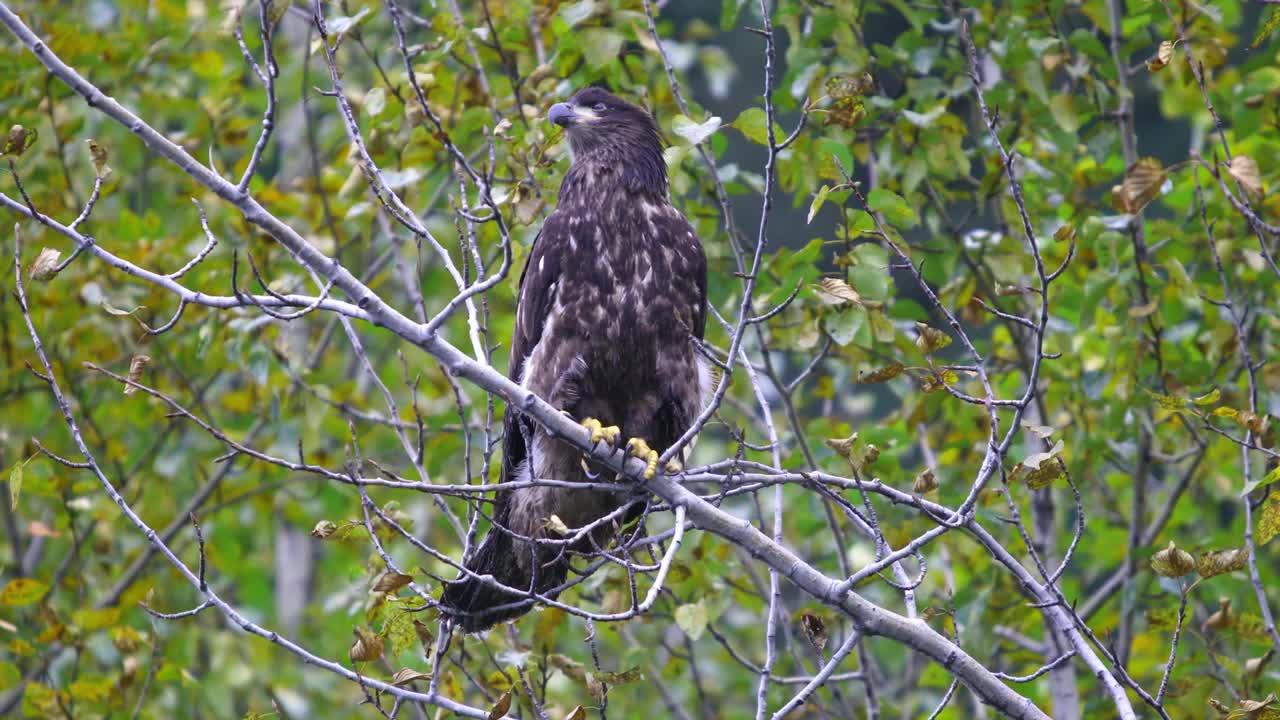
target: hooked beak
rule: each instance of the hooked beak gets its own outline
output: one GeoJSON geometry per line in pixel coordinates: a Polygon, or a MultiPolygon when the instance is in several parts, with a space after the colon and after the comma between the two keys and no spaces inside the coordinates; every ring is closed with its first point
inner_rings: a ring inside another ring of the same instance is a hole
{"type": "Polygon", "coordinates": [[[555,103],[549,110],[547,118],[553,124],[566,128],[573,124],[575,117],[574,109],[566,103],[555,103]]]}

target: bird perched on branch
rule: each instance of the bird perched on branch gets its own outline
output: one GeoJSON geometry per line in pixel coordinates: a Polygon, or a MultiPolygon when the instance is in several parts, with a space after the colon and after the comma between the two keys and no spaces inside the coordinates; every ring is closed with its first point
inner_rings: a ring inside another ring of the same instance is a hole
{"type": "MultiPolygon", "coordinates": [[[[594,442],[617,443],[647,462],[646,479],[656,472],[659,453],[672,445],[696,420],[711,375],[696,345],[705,331],[707,260],[690,223],[670,203],[666,168],[657,123],[647,111],[593,86],[550,108],[547,120],[565,129],[573,161],[561,185],[557,209],[549,215],[535,240],[521,279],[508,376],[589,428],[594,442]]],[[[553,438],[515,408],[507,407],[501,482],[526,482],[525,487],[498,491],[492,510],[493,527],[465,566],[469,571],[445,587],[440,606],[464,631],[475,632],[526,613],[534,601],[530,594],[556,598],[569,580],[570,557],[604,549],[627,517],[605,518],[635,497],[632,487],[619,486],[618,492],[567,487],[562,482],[605,481],[602,469],[586,464],[580,451],[553,438]],[[526,485],[535,480],[562,481],[557,485],[526,485]],[[578,530],[600,520],[599,526],[578,534],[578,530]]]]}

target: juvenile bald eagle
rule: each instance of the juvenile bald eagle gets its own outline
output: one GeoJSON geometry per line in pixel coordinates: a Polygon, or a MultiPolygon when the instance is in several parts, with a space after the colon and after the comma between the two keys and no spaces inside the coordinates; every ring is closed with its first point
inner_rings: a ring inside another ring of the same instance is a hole
{"type": "MultiPolygon", "coordinates": [[[[557,209],[549,215],[535,240],[522,275],[508,376],[591,429],[594,441],[631,438],[624,447],[648,462],[648,475],[654,474],[658,455],[690,427],[700,410],[708,376],[695,344],[704,334],[706,303],[706,262],[703,249],[688,221],[671,204],[659,130],[651,114],[599,88],[586,88],[550,108],[547,120],[565,129],[573,159],[561,186],[557,209]]],[[[466,565],[470,573],[447,585],[440,604],[465,632],[479,631],[527,612],[533,602],[530,592],[555,599],[567,582],[570,555],[592,553],[606,546],[624,517],[608,521],[568,547],[547,526],[553,514],[571,529],[581,528],[620,508],[635,491],[620,485],[618,493],[542,484],[497,493],[492,513],[493,527],[466,565]],[[506,591],[475,575],[487,576],[520,594],[506,591]]],[[[585,468],[580,451],[553,439],[515,408],[507,407],[501,482],[541,480],[604,482],[600,468],[585,468]]]]}

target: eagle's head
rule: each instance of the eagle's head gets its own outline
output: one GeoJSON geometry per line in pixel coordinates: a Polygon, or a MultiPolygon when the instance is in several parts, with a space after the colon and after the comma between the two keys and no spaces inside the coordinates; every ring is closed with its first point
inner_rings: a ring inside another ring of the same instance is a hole
{"type": "Polygon", "coordinates": [[[549,121],[564,128],[572,152],[574,166],[591,165],[603,172],[592,175],[616,175],[630,190],[666,194],[666,168],[662,155],[663,147],[657,124],[652,115],[642,108],[621,99],[601,88],[589,87],[576,92],[568,101],[552,105],[547,116],[549,121]]]}

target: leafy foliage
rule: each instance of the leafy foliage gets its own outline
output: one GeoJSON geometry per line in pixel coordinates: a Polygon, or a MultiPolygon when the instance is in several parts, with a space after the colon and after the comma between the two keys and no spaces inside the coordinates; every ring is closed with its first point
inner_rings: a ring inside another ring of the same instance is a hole
{"type": "MultiPolygon", "coordinates": [[[[508,276],[438,328],[452,343],[503,368],[520,268],[566,168],[566,149],[542,112],[583,85],[602,82],[653,109],[666,135],[674,200],[696,226],[711,259],[710,299],[732,326],[739,308],[762,320],[738,335],[760,379],[737,367],[717,417],[701,434],[686,485],[771,534],[775,489],[697,468],[795,471],[779,484],[782,545],[873,603],[907,613],[906,583],[921,618],[992,670],[1031,674],[1060,655],[1045,612],[992,549],[920,507],[964,508],[1022,567],[1051,573],[1070,556],[1055,585],[1098,642],[1170,716],[1271,717],[1278,669],[1255,659],[1280,646],[1272,613],[1280,599],[1280,469],[1271,419],[1280,409],[1277,242],[1280,238],[1280,10],[1255,3],[975,3],[960,9],[894,2],[776,2],[770,18],[778,52],[770,110],[762,103],[764,23],[756,3],[726,0],[706,13],[670,2],[649,32],[648,5],[631,1],[423,3],[402,9],[403,49],[385,3],[323,2],[328,39],[313,27],[311,3],[123,0],[89,3],[6,2],[61,59],[214,171],[246,185],[248,195],[417,321],[441,311],[467,282],[512,260],[508,276]],[[453,148],[491,176],[508,244],[457,161],[453,148]],[[454,269],[383,205],[390,190],[446,250],[454,269]],[[349,136],[325,58],[333,50],[367,159],[349,136]],[[269,94],[239,44],[273,80],[274,133],[254,162],[269,94]],[[751,300],[742,300],[756,238],[767,239],[751,300]],[[900,565],[856,574],[931,532],[900,565]],[[759,234],[761,197],[771,189],[774,206],[759,234]],[[777,151],[772,189],[760,161],[777,151]],[[266,20],[278,74],[263,55],[266,20]]],[[[23,234],[21,268],[31,315],[86,441],[125,502],[244,616],[362,675],[466,705],[475,716],[588,717],[607,705],[624,717],[662,697],[692,717],[750,715],[766,657],[775,664],[763,697],[772,714],[855,632],[849,618],[782,583],[771,625],[769,575],[750,549],[691,528],[651,612],[610,624],[544,606],[514,626],[444,646],[430,598],[455,572],[470,522],[485,526],[473,493],[435,488],[497,481],[501,404],[387,330],[353,320],[358,354],[336,314],[314,311],[286,321],[251,307],[181,307],[169,291],[112,267],[24,213],[26,202],[66,226],[97,198],[80,230],[113,255],[210,295],[329,292],[246,216],[73,93],[17,41],[0,46],[1,187],[23,234]],[[363,494],[344,480],[377,477],[363,494]]],[[[17,716],[140,717],[368,714],[366,689],[308,666],[281,643],[245,635],[210,609],[175,620],[151,616],[200,607],[202,592],[171,569],[84,467],[38,365],[10,271],[0,273],[3,366],[0,705],[17,716]]],[[[899,643],[868,640],[809,701],[842,718],[871,713],[860,677],[878,688],[880,717],[924,717],[948,695],[952,674],[899,643]]],[[[1016,688],[1054,717],[1111,717],[1116,701],[1079,656],[1016,688]],[[1052,683],[1069,682],[1075,705],[1058,706],[1052,683]]],[[[610,563],[560,599],[594,614],[626,613],[649,583],[610,563]]],[[[707,339],[723,356],[736,334],[713,321],[707,339]]],[[[647,520],[654,536],[672,527],[664,507],[647,520]]],[[[624,554],[646,568],[659,562],[646,548],[624,554]]]]}

